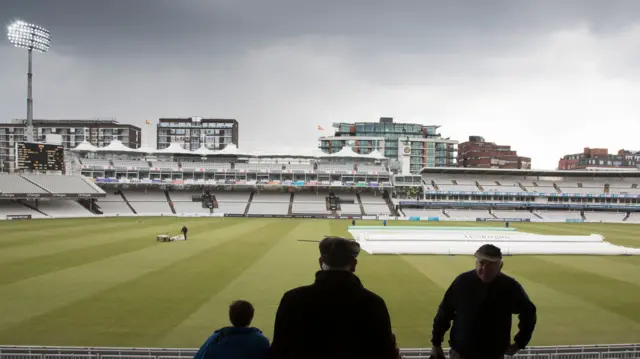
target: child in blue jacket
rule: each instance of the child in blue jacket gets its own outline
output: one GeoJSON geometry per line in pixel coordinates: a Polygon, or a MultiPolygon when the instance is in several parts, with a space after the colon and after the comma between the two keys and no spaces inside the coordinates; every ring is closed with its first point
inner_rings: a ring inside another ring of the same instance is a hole
{"type": "Polygon", "coordinates": [[[219,329],[214,332],[206,341],[193,359],[267,359],[270,345],[269,341],[258,328],[250,327],[254,314],[254,307],[247,301],[240,300],[232,303],[229,309],[229,315],[232,326],[219,329]]]}

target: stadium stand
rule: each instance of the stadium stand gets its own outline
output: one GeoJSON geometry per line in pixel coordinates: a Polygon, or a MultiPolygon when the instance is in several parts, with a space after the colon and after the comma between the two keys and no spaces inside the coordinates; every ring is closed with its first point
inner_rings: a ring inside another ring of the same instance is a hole
{"type": "MultiPolygon", "coordinates": [[[[174,156],[169,151],[160,151],[145,158],[141,152],[121,153],[104,148],[90,153],[78,151],[67,162],[80,164],[82,176],[0,175],[0,199],[13,201],[2,203],[14,209],[38,212],[25,206],[34,198],[66,198],[73,193],[91,200],[75,199],[88,215],[226,215],[267,215],[370,216],[436,220],[544,221],[637,223],[640,210],[640,171],[550,171],[449,168],[424,168],[421,175],[391,174],[385,161],[364,158],[353,152],[354,158],[333,158],[329,155],[294,155],[242,154],[238,150],[201,153],[182,151],[174,156]],[[214,196],[211,200],[212,209],[199,198],[205,188],[209,188],[214,196]],[[328,197],[332,191],[339,199],[337,203],[329,204],[328,197]],[[114,194],[121,189],[125,195],[114,194]],[[295,191],[293,197],[289,192],[293,187],[295,191]],[[98,186],[107,189],[105,194],[98,186]]],[[[48,201],[41,210],[44,215],[48,210],[55,216],[63,212],[80,216],[84,211],[73,203],[52,208],[56,201],[48,201]]]]}
{"type": "Polygon", "coordinates": [[[78,202],[71,200],[42,199],[40,198],[37,205],[31,201],[29,202],[38,208],[42,212],[46,213],[48,216],[57,218],[72,217],[91,217],[95,215],[89,211],[78,202]]]}
{"type": "Polygon", "coordinates": [[[23,178],[37,186],[53,194],[80,193],[98,193],[96,188],[88,183],[81,177],[77,176],[39,175],[22,175],[23,178]]]}
{"type": "Polygon", "coordinates": [[[174,191],[170,191],[169,194],[174,206],[176,213],[210,213],[210,208],[203,208],[202,201],[194,202],[193,198],[201,195],[202,193],[199,191],[181,191],[178,190],[174,191]]]}
{"type": "Polygon", "coordinates": [[[226,191],[224,192],[215,192],[215,195],[218,202],[218,211],[223,213],[236,214],[244,214],[249,200],[250,192],[236,192],[226,191]]]}
{"type": "Polygon", "coordinates": [[[446,209],[445,212],[452,220],[470,220],[470,219],[474,220],[477,218],[495,218],[489,212],[489,210],[484,210],[462,209],[446,209]]]}
{"type": "Polygon", "coordinates": [[[47,217],[47,216],[26,206],[25,205],[14,200],[0,200],[0,219],[4,219],[8,216],[15,215],[27,215],[33,218],[43,218],[47,217]]]}
{"type": "Polygon", "coordinates": [[[44,189],[25,179],[23,176],[11,174],[2,174],[0,177],[0,192],[5,193],[14,193],[37,194],[44,194],[49,192],[44,189]]]}
{"type": "Polygon", "coordinates": [[[360,196],[364,210],[366,215],[391,215],[388,203],[384,199],[379,193],[377,196],[371,193],[361,193],[360,196]]]}
{"type": "Polygon", "coordinates": [[[290,197],[290,193],[268,192],[255,192],[249,208],[249,214],[274,214],[285,215],[288,213],[290,197]]]}
{"type": "Polygon", "coordinates": [[[137,214],[157,214],[170,215],[172,212],[166,197],[164,191],[151,188],[146,188],[144,189],[127,189],[121,190],[124,195],[125,200],[131,205],[137,214]]]}
{"type": "Polygon", "coordinates": [[[292,212],[299,214],[330,214],[331,212],[326,209],[326,194],[321,194],[302,192],[295,193],[292,212]]]}
{"type": "Polygon", "coordinates": [[[102,211],[104,215],[129,215],[134,213],[120,194],[116,194],[107,192],[105,197],[98,200],[96,204],[97,204],[98,208],[102,211]]]}

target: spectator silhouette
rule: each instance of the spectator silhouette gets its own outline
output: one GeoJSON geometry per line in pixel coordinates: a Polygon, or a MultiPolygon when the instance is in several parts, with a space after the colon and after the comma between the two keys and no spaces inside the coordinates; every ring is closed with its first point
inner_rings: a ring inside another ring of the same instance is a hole
{"type": "Polygon", "coordinates": [[[222,328],[216,331],[208,338],[193,359],[264,359],[268,357],[269,349],[269,341],[258,328],[250,327],[254,314],[254,307],[247,301],[240,300],[232,303],[229,308],[229,316],[232,326],[222,328]]]}
{"type": "Polygon", "coordinates": [[[460,274],[453,282],[446,292],[437,312],[433,325],[431,358],[444,359],[444,353],[441,346],[445,333],[450,327],[453,320],[453,326],[450,337],[450,359],[498,359],[515,354],[526,347],[531,339],[536,323],[536,308],[520,284],[514,279],[500,272],[503,266],[501,249],[493,245],[487,244],[480,247],[476,252],[476,269],[460,274]],[[519,331],[512,344],[510,339],[513,313],[519,315],[519,331]]]}
{"type": "Polygon", "coordinates": [[[357,242],[337,237],[328,237],[320,242],[320,256],[319,263],[321,270],[317,272],[313,284],[292,289],[283,295],[275,318],[274,333],[270,354],[271,359],[315,358],[350,359],[397,359],[399,354],[392,331],[389,314],[384,299],[364,288],[355,272],[360,247],[357,242]]]}

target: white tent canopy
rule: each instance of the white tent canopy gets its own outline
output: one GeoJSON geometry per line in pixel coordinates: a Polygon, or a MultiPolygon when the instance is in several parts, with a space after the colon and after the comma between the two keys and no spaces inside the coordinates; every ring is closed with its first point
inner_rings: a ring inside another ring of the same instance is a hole
{"type": "Polygon", "coordinates": [[[240,151],[236,145],[231,143],[227,145],[224,149],[215,152],[215,155],[239,156],[248,157],[254,157],[254,155],[250,153],[240,151]]]}
{"type": "Polygon", "coordinates": [[[354,152],[352,148],[347,146],[344,146],[340,151],[330,154],[326,154],[322,157],[335,158],[367,158],[367,156],[365,155],[357,154],[359,153],[354,152]]]}
{"type": "Polygon", "coordinates": [[[96,148],[96,151],[107,152],[137,152],[137,150],[135,149],[130,148],[126,146],[120,141],[116,139],[113,139],[109,145],[104,147],[96,148]]]}
{"type": "Polygon", "coordinates": [[[366,155],[366,157],[379,160],[383,160],[387,159],[385,156],[376,149],[370,153],[366,155]]]}
{"type": "Polygon", "coordinates": [[[366,155],[355,153],[352,148],[346,146],[336,153],[328,154],[318,149],[299,149],[294,147],[282,148],[278,150],[259,149],[250,152],[239,150],[235,144],[229,144],[222,150],[212,150],[203,145],[195,151],[191,151],[184,148],[178,143],[172,143],[166,148],[158,150],[145,145],[137,149],[133,149],[126,146],[120,140],[113,140],[107,147],[95,147],[90,143],[85,141],[78,145],[73,151],[102,152],[123,152],[143,154],[178,154],[199,156],[203,157],[212,156],[244,157],[263,158],[303,158],[307,159],[352,158],[356,158],[372,160],[383,160],[388,159],[376,150],[366,155]]]}
{"type": "Polygon", "coordinates": [[[201,147],[190,153],[206,157],[207,156],[216,154],[216,151],[213,151],[207,148],[206,146],[202,145],[201,147]]]}
{"type": "Polygon", "coordinates": [[[87,152],[94,152],[99,149],[98,148],[87,141],[86,140],[82,142],[79,145],[72,149],[72,151],[87,152]]]}

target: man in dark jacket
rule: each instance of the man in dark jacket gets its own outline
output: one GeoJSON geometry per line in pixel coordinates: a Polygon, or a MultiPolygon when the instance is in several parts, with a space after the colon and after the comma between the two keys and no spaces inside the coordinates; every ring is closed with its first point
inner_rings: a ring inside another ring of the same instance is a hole
{"type": "Polygon", "coordinates": [[[296,288],[285,293],[280,303],[276,316],[270,358],[275,359],[313,359],[317,358],[348,359],[364,358],[373,359],[397,359],[399,355],[392,332],[389,314],[384,299],[364,288],[358,277],[354,274],[360,247],[357,242],[339,237],[328,237],[320,242],[320,256],[319,263],[321,270],[317,272],[313,284],[296,288]]]}
{"type": "Polygon", "coordinates": [[[183,225],[183,226],[181,230],[181,231],[183,235],[185,240],[187,240],[187,234],[188,230],[186,226],[187,225],[183,225]]]}
{"type": "Polygon", "coordinates": [[[195,356],[194,359],[264,359],[268,358],[269,348],[269,342],[259,329],[249,326],[253,318],[254,312],[253,306],[248,301],[237,301],[232,303],[229,309],[229,316],[233,327],[224,327],[214,332],[206,341],[195,356]]]}
{"type": "Polygon", "coordinates": [[[536,323],[536,308],[529,298],[521,285],[514,279],[500,272],[503,266],[501,250],[493,245],[487,244],[480,247],[476,252],[476,269],[459,275],[447,290],[441,303],[433,323],[432,342],[432,357],[445,358],[441,345],[446,332],[454,321],[450,337],[451,359],[496,359],[515,354],[526,347],[531,339],[536,323]],[[513,313],[519,315],[519,331],[512,344],[510,338],[513,313]]]}

